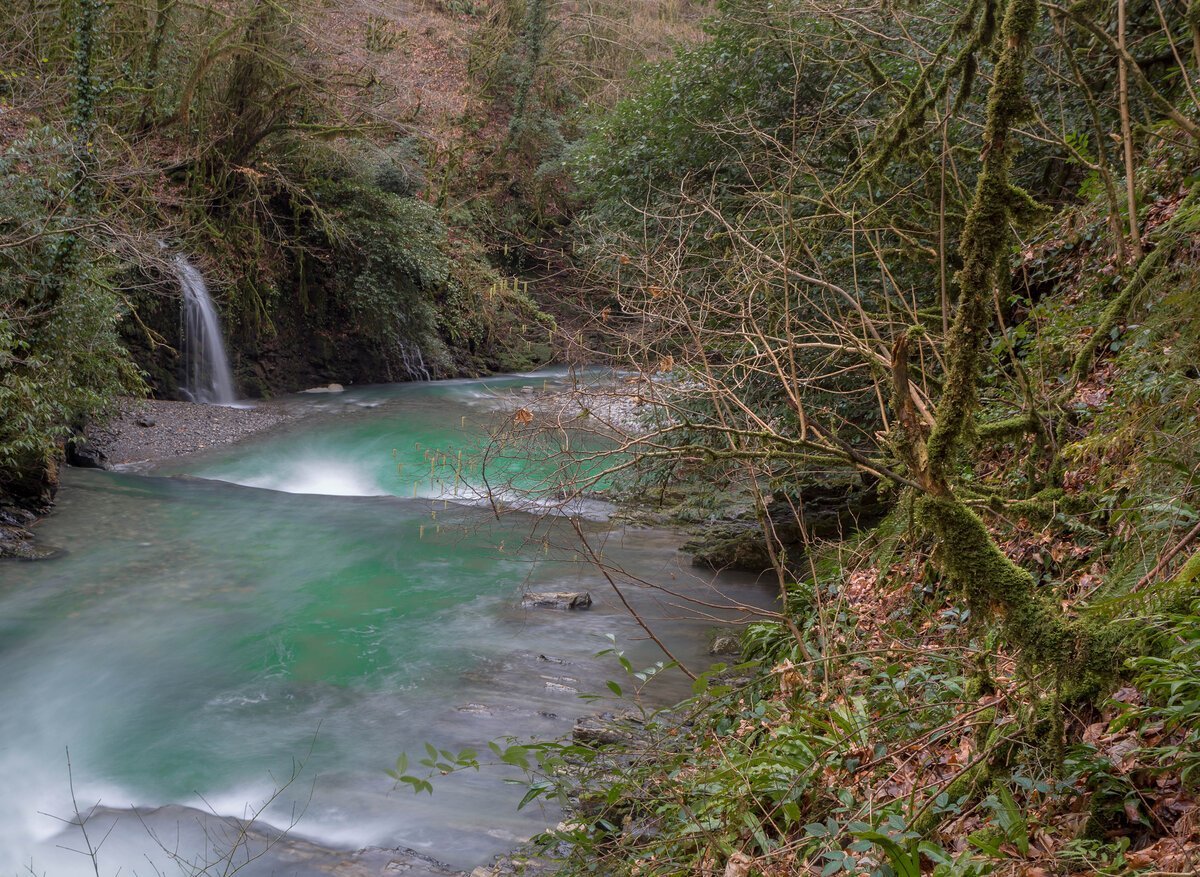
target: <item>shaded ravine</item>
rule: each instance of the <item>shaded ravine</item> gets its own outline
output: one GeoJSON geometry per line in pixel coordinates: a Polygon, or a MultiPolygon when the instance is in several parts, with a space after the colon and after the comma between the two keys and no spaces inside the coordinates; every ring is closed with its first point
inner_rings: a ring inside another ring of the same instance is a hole
{"type": "MultiPolygon", "coordinates": [[[[57,846],[80,846],[77,830],[38,812],[71,818],[65,750],[67,746],[81,806],[101,802],[123,818],[101,852],[102,873],[150,873],[149,861],[172,873],[129,808],[186,805],[237,817],[260,802],[305,759],[300,777],[264,816],[272,826],[286,826],[300,813],[294,834],[331,848],[408,846],[467,870],[545,826],[556,813],[514,809],[521,793],[497,769],[442,778],[432,798],[395,790],[383,771],[404,751],[419,753],[425,740],[453,749],[508,735],[548,737],[567,733],[575,716],[590,709],[576,692],[601,691],[619,667],[592,657],[613,635],[639,665],[660,659],[595,570],[574,555],[566,521],[513,514],[496,521],[488,509],[436,498],[447,490],[429,449],[454,462],[478,442],[478,426],[498,409],[497,395],[534,378],[364,388],[329,397],[295,399],[307,417],[237,445],[137,473],[71,470],[56,509],[38,535],[68,552],[51,562],[0,566],[0,807],[0,873],[15,873],[29,864],[53,876],[91,873],[91,861],[57,846]],[[523,590],[590,589],[597,605],[586,613],[522,610],[523,590]]],[[[623,531],[594,521],[584,525],[612,561],[648,579],[712,597],[712,574],[699,575],[675,549],[676,535],[654,530],[623,531]]],[[[633,588],[630,596],[690,662],[703,663],[707,620],[687,620],[656,592],[633,588]]],[[[202,841],[203,832],[178,830],[186,810],[168,809],[146,818],[160,835],[202,841]]],[[[716,577],[722,592],[761,606],[770,595],[748,578],[716,577]]],[[[266,857],[245,873],[300,873],[294,859],[266,857]]],[[[685,690],[681,677],[663,699],[685,690]]]]}

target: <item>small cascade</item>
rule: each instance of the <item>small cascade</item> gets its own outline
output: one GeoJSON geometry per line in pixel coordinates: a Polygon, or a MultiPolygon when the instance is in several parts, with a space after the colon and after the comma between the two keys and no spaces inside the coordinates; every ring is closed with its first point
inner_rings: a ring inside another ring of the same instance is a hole
{"type": "Polygon", "coordinates": [[[180,284],[183,296],[182,323],[182,351],[185,369],[182,389],[191,401],[208,404],[227,405],[238,401],[217,312],[202,275],[184,256],[178,254],[175,258],[175,272],[180,284]]]}
{"type": "Polygon", "coordinates": [[[432,377],[425,363],[421,349],[418,345],[400,341],[398,348],[402,366],[410,381],[431,381],[432,377]]]}

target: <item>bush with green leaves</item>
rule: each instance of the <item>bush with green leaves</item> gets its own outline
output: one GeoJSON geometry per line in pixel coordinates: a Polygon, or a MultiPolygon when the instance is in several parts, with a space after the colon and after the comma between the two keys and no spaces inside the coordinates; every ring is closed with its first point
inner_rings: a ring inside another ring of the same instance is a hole
{"type": "Polygon", "coordinates": [[[76,184],[71,147],[51,130],[42,129],[10,145],[0,156],[0,496],[17,480],[44,471],[75,424],[109,410],[119,393],[138,391],[141,381],[118,337],[117,326],[123,314],[123,300],[111,282],[117,263],[103,251],[94,224],[72,212],[70,194],[76,184]]]}
{"type": "Polygon", "coordinates": [[[450,267],[447,232],[433,207],[420,200],[349,180],[321,185],[316,198],[329,223],[323,230],[332,253],[332,296],[349,311],[353,327],[380,346],[388,363],[400,372],[396,377],[413,377],[403,373],[403,351],[417,349],[427,354],[433,351],[436,337],[435,291],[447,283],[450,267]]]}
{"type": "Polygon", "coordinates": [[[1122,704],[1122,715],[1114,725],[1119,728],[1161,724],[1162,741],[1141,751],[1145,761],[1159,771],[1177,771],[1185,785],[1193,789],[1200,788],[1200,603],[1196,603],[1189,612],[1168,616],[1156,632],[1161,653],[1141,656],[1132,661],[1137,687],[1146,694],[1148,703],[1131,706],[1122,704]]]}
{"type": "Polygon", "coordinates": [[[392,376],[399,379],[533,367],[549,358],[547,339],[552,323],[519,285],[505,279],[489,263],[480,244],[450,228],[438,209],[413,193],[412,188],[425,172],[411,147],[401,143],[373,165],[364,160],[364,153],[316,152],[313,166],[304,173],[323,175],[311,188],[312,201],[300,210],[307,231],[302,245],[320,258],[308,258],[304,287],[312,292],[306,304],[323,325],[343,327],[375,345],[392,376]]]}

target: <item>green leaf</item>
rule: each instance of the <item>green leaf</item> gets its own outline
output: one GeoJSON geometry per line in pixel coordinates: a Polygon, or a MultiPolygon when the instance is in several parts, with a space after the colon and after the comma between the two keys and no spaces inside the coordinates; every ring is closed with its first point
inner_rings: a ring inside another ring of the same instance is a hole
{"type": "Polygon", "coordinates": [[[518,745],[514,745],[506,748],[501,756],[501,762],[518,767],[524,770],[530,770],[530,764],[527,756],[528,748],[518,745]]]}

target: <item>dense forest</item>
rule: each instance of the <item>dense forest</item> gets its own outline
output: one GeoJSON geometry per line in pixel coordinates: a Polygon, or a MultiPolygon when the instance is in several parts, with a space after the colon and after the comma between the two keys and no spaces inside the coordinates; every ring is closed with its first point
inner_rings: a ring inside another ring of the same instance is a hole
{"type": "MultiPolygon", "coordinates": [[[[697,562],[761,572],[779,591],[775,610],[744,629],[730,667],[694,668],[695,698],[664,712],[634,711],[606,735],[507,750],[531,771],[531,796],[560,797],[572,815],[543,839],[567,873],[777,875],[1194,874],[1200,866],[1200,293],[1200,4],[1183,0],[907,0],[884,3],[742,0],[514,0],[378,3],[19,0],[0,12],[0,501],[44,510],[65,448],[128,394],[178,395],[179,303],[172,258],[186,253],[217,285],[241,387],[264,397],[327,381],[358,383],[516,371],[564,358],[631,372],[639,422],[604,431],[617,449],[570,488],[616,499],[626,519],[692,527],[697,562]]],[[[546,425],[524,408],[496,441],[535,453],[546,425]]],[[[613,688],[640,689],[648,674],[632,668],[613,688]]]]}

